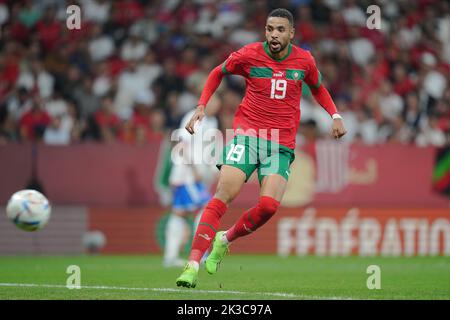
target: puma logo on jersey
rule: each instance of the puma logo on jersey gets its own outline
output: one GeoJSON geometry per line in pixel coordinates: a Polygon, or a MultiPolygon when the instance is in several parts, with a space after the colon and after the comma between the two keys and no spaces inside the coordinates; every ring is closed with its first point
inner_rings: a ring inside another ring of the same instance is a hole
{"type": "Polygon", "coordinates": [[[283,71],[279,71],[275,73],[273,73],[273,77],[283,77],[284,74],[283,71]]]}
{"type": "Polygon", "coordinates": [[[203,238],[208,241],[211,241],[211,239],[209,235],[207,234],[198,234],[198,236],[203,238]]]}

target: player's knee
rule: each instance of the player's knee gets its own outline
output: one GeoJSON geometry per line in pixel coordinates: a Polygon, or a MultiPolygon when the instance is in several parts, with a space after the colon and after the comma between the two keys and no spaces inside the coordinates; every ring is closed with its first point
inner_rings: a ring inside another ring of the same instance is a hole
{"type": "Polygon", "coordinates": [[[261,196],[259,200],[259,201],[258,205],[263,216],[270,217],[275,214],[278,208],[280,203],[273,198],[271,197],[265,196],[261,196]]]}
{"type": "Polygon", "coordinates": [[[226,204],[228,205],[231,201],[232,200],[230,195],[225,191],[221,190],[217,190],[214,196],[214,198],[216,198],[220,200],[226,204]]]}
{"type": "Polygon", "coordinates": [[[233,186],[230,186],[226,184],[221,184],[223,185],[218,185],[216,192],[214,196],[214,197],[219,199],[226,204],[229,205],[236,195],[233,189],[233,186]]]}

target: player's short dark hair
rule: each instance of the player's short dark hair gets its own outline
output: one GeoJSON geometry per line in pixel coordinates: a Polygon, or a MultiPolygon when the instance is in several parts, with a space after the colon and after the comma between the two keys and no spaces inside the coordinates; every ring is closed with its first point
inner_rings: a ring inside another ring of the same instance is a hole
{"type": "Polygon", "coordinates": [[[267,18],[274,17],[279,17],[284,18],[288,20],[290,25],[293,26],[294,22],[294,19],[292,13],[286,9],[282,8],[278,8],[273,10],[269,13],[269,14],[267,18]]]}

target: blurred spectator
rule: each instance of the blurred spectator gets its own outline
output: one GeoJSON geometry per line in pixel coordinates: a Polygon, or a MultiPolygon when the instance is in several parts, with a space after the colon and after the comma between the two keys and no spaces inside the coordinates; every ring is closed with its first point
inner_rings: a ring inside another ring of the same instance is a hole
{"type": "Polygon", "coordinates": [[[24,87],[20,87],[13,92],[9,97],[6,102],[6,109],[10,116],[13,121],[18,121],[24,113],[30,110],[32,106],[32,101],[31,96],[28,90],[24,87]]]}
{"type": "Polygon", "coordinates": [[[102,24],[107,22],[109,18],[111,7],[111,2],[106,0],[81,0],[80,2],[82,6],[83,18],[89,21],[96,23],[102,24]]]}
{"type": "Polygon", "coordinates": [[[246,20],[244,23],[243,28],[234,30],[230,35],[228,41],[232,42],[231,43],[240,47],[248,44],[251,43],[259,41],[262,39],[261,34],[256,27],[254,21],[250,20],[246,20]]]}
{"type": "Polygon", "coordinates": [[[415,82],[412,77],[407,74],[407,71],[404,65],[400,63],[399,63],[394,66],[393,71],[393,78],[394,80],[393,89],[395,93],[403,97],[410,92],[414,91],[416,89],[416,85],[415,82]]]}
{"type": "Polygon", "coordinates": [[[178,104],[179,98],[179,93],[176,91],[172,91],[168,93],[165,105],[163,105],[166,121],[166,127],[170,128],[175,129],[179,126],[179,123],[183,114],[180,112],[178,107],[179,103],[178,104]]]}
{"type": "Polygon", "coordinates": [[[185,89],[180,95],[178,100],[177,113],[184,114],[185,114],[191,110],[196,106],[198,99],[197,90],[196,84],[193,77],[189,77],[186,82],[185,89]]]}
{"type": "Polygon", "coordinates": [[[173,58],[169,58],[164,61],[163,70],[160,76],[156,80],[153,87],[157,98],[160,101],[166,101],[168,93],[172,91],[180,92],[184,89],[184,84],[183,80],[176,71],[176,63],[173,58]]]}
{"type": "Polygon", "coordinates": [[[298,15],[297,24],[295,29],[297,33],[297,37],[299,38],[302,43],[312,43],[316,41],[317,35],[317,29],[314,25],[313,21],[311,19],[311,7],[307,6],[298,6],[298,15]]]}
{"type": "Polygon", "coordinates": [[[112,89],[113,85],[113,80],[109,72],[107,62],[99,62],[94,68],[94,77],[92,91],[96,97],[102,97],[108,93],[112,89]]]}
{"type": "Polygon", "coordinates": [[[159,141],[163,138],[166,133],[165,126],[166,121],[164,113],[161,109],[155,109],[151,111],[150,119],[150,124],[149,129],[147,133],[147,141],[159,141]]]}
{"type": "Polygon", "coordinates": [[[353,59],[358,65],[362,67],[368,64],[375,54],[375,50],[374,46],[368,39],[361,36],[360,33],[359,28],[355,26],[351,26],[349,30],[351,39],[349,42],[349,47],[351,55],[353,59]]]}
{"type": "Polygon", "coordinates": [[[0,27],[2,26],[8,21],[9,17],[9,10],[8,6],[4,3],[0,3],[0,27]]]}
{"type": "Polygon", "coordinates": [[[392,88],[392,84],[387,79],[381,84],[380,91],[379,103],[382,115],[387,119],[391,121],[395,121],[402,112],[403,110],[403,101],[400,96],[393,92],[392,88]]]}
{"type": "Polygon", "coordinates": [[[45,110],[41,99],[36,97],[33,101],[31,109],[23,114],[19,121],[20,135],[22,140],[27,141],[41,141],[42,138],[47,127],[51,122],[51,118],[47,111],[45,110]]]}
{"type": "Polygon", "coordinates": [[[19,65],[17,59],[13,54],[5,52],[4,54],[0,53],[0,100],[3,100],[8,94],[16,86],[19,75],[19,65]]]}
{"type": "Polygon", "coordinates": [[[112,98],[110,96],[106,96],[101,99],[100,109],[94,113],[93,118],[95,127],[97,131],[97,136],[100,141],[110,143],[115,142],[120,130],[120,120],[118,116],[114,112],[114,107],[112,98]]]}
{"type": "Polygon", "coordinates": [[[431,117],[429,120],[429,125],[423,128],[419,134],[416,139],[416,144],[423,147],[431,145],[432,146],[441,147],[445,145],[446,141],[446,136],[444,132],[438,127],[438,119],[435,117],[431,117]]]}
{"type": "Polygon", "coordinates": [[[130,33],[135,35],[144,40],[146,43],[151,44],[155,43],[158,39],[159,33],[158,35],[157,13],[157,9],[149,4],[146,8],[146,12],[145,16],[135,22],[130,28],[130,33]]]}
{"type": "Polygon", "coordinates": [[[90,58],[91,58],[93,62],[98,62],[110,57],[114,52],[115,48],[115,44],[111,36],[104,34],[101,25],[94,25],[91,30],[90,40],[88,45],[90,58]]]}
{"type": "Polygon", "coordinates": [[[150,90],[149,80],[147,76],[140,73],[137,67],[137,61],[131,60],[128,65],[124,72],[122,72],[117,81],[117,90],[114,102],[115,106],[115,111],[121,119],[127,119],[131,117],[133,110],[133,105],[135,100],[138,93],[142,94],[146,92],[150,97],[154,95],[150,90]]]}
{"type": "MultiPolygon", "coordinates": [[[[0,1],[0,100],[0,144],[43,139],[47,143],[70,143],[95,139],[106,142],[117,141],[133,144],[144,144],[179,126],[180,116],[195,106],[209,72],[224,61],[231,52],[250,42],[263,40],[265,16],[275,6],[287,6],[295,16],[295,43],[311,51],[349,130],[345,138],[347,142],[431,145],[440,146],[448,140],[450,125],[450,4],[444,0],[422,1],[383,1],[381,30],[369,30],[366,26],[368,1],[348,0],[287,1],[282,4],[265,0],[251,1],[202,1],[78,0],[82,10],[82,30],[66,30],[65,23],[67,1],[45,0],[37,1],[23,0],[19,1],[0,1]]],[[[227,76],[213,98],[221,101],[219,121],[221,129],[230,128],[232,118],[242,97],[245,82],[240,76],[227,76]]],[[[302,123],[310,130],[313,122],[318,138],[329,138],[330,121],[325,111],[313,101],[308,86],[302,84],[303,98],[301,103],[302,123]]]]}
{"type": "Polygon", "coordinates": [[[81,81],[83,82],[74,87],[71,96],[76,102],[79,107],[78,111],[81,117],[87,119],[99,108],[100,102],[99,98],[95,95],[94,90],[94,85],[93,81],[91,77],[86,77],[81,81]]]}
{"type": "Polygon", "coordinates": [[[130,32],[130,36],[129,37],[124,43],[122,46],[121,51],[121,58],[126,61],[133,60],[138,60],[142,59],[145,55],[147,51],[147,44],[143,41],[140,38],[137,33],[138,32],[130,32]]]}
{"type": "Polygon", "coordinates": [[[403,116],[405,120],[405,124],[409,127],[415,131],[419,130],[419,128],[424,125],[421,121],[423,118],[423,113],[420,109],[419,103],[419,99],[416,93],[411,93],[406,97],[406,101],[405,108],[403,114],[403,116]]]}
{"type": "Polygon", "coordinates": [[[46,71],[44,66],[42,62],[38,60],[31,61],[29,66],[23,68],[17,80],[17,86],[26,88],[27,90],[37,94],[42,98],[49,98],[53,94],[54,84],[54,77],[50,73],[46,71]]]}
{"type": "Polygon", "coordinates": [[[183,79],[186,79],[191,73],[195,72],[198,68],[198,62],[196,58],[196,51],[193,47],[188,47],[183,50],[181,54],[181,58],[177,64],[176,67],[176,71],[179,76],[183,79]]]}
{"type": "Polygon", "coordinates": [[[438,99],[442,98],[444,91],[447,86],[447,81],[443,74],[436,69],[437,60],[433,54],[427,52],[422,55],[422,62],[423,70],[425,74],[423,81],[423,87],[424,91],[430,98],[434,99],[438,99]]]}
{"type": "Polygon", "coordinates": [[[44,143],[52,145],[68,145],[71,141],[71,132],[73,124],[71,119],[59,115],[54,117],[48,127],[46,127],[45,132],[43,138],[44,143]]]}
{"type": "Polygon", "coordinates": [[[137,71],[139,75],[143,78],[146,83],[145,86],[148,88],[152,87],[155,80],[163,73],[162,66],[157,62],[155,53],[149,50],[146,53],[141,63],[138,64],[137,71]]]}
{"type": "Polygon", "coordinates": [[[118,1],[114,1],[113,4],[112,16],[113,22],[122,27],[128,27],[135,21],[141,18],[143,15],[144,10],[140,2],[135,0],[120,0],[118,1]]]}
{"type": "Polygon", "coordinates": [[[43,47],[47,52],[49,52],[56,49],[61,40],[62,26],[61,21],[56,20],[56,9],[53,5],[46,8],[43,18],[36,24],[37,33],[39,41],[40,40],[43,47]]]}
{"type": "Polygon", "coordinates": [[[355,0],[344,0],[344,6],[342,10],[342,14],[345,21],[348,25],[363,26],[365,26],[366,22],[366,16],[363,10],[357,5],[355,0]]]}
{"type": "Polygon", "coordinates": [[[367,114],[369,113],[361,110],[356,113],[359,124],[359,130],[355,137],[358,136],[362,142],[369,145],[374,144],[378,142],[378,125],[376,121],[367,114]]]}
{"type": "Polygon", "coordinates": [[[30,28],[31,28],[38,22],[42,15],[42,13],[37,7],[33,5],[33,1],[31,0],[25,0],[23,2],[19,12],[19,17],[20,21],[25,27],[30,28]]]}

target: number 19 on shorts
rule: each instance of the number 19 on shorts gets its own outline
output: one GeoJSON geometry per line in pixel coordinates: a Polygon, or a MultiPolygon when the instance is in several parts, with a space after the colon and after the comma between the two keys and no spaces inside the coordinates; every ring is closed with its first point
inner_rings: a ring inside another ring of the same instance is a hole
{"type": "Polygon", "coordinates": [[[231,144],[230,147],[230,149],[226,157],[226,160],[229,160],[238,162],[240,161],[245,150],[245,146],[244,145],[236,144],[231,144]]]}
{"type": "Polygon", "coordinates": [[[288,82],[284,79],[271,79],[271,91],[270,98],[275,99],[284,99],[286,95],[287,83],[288,82]]]}

